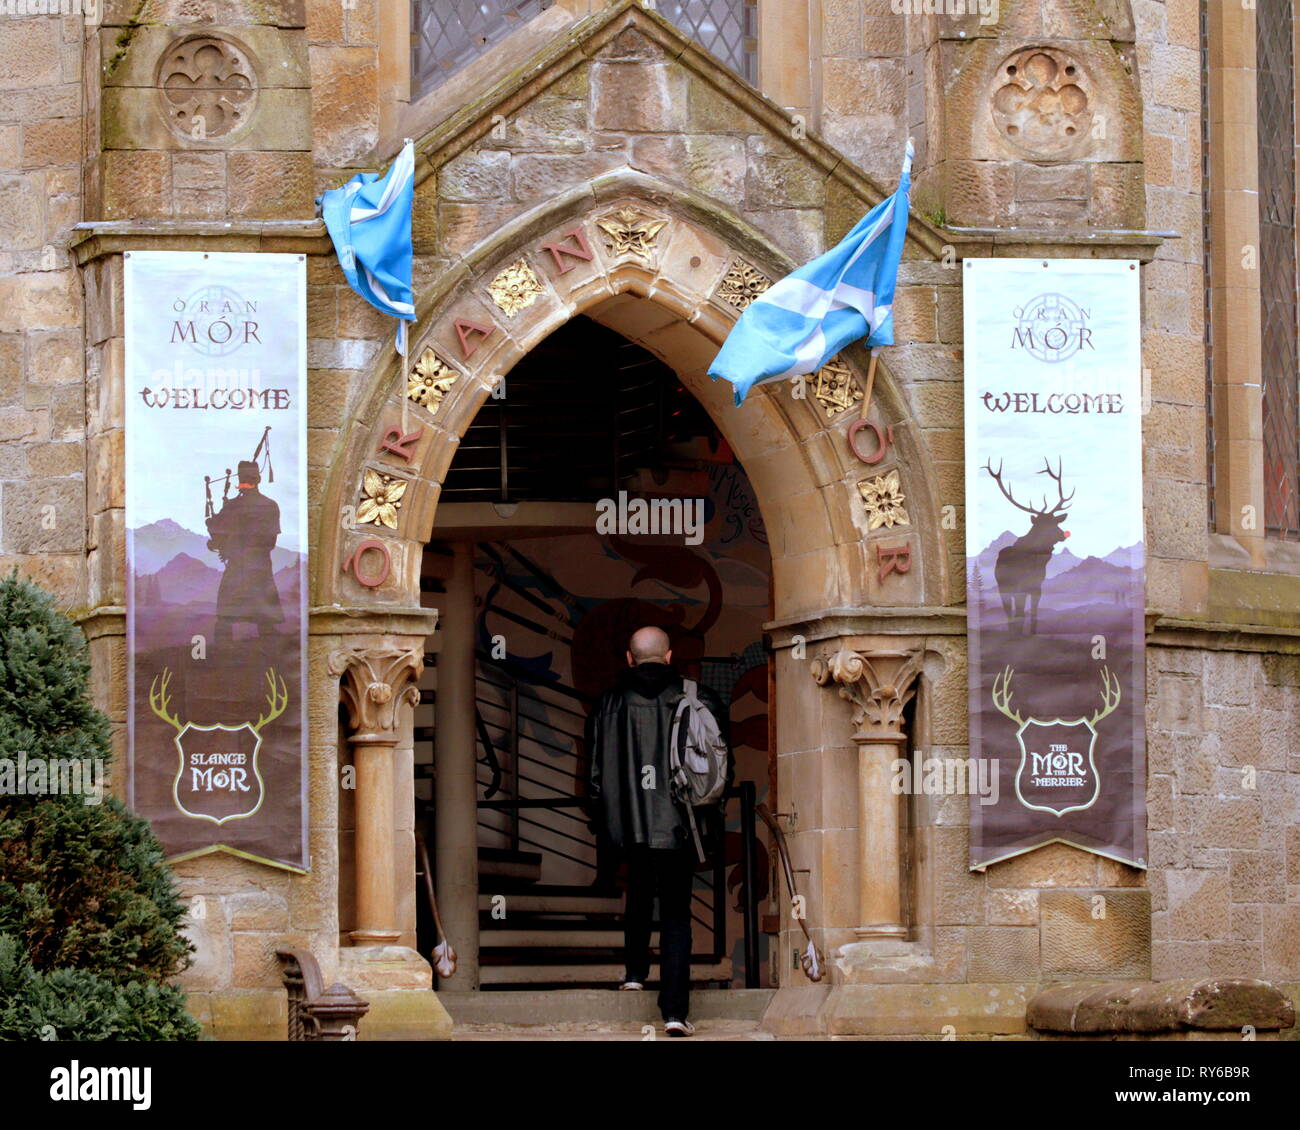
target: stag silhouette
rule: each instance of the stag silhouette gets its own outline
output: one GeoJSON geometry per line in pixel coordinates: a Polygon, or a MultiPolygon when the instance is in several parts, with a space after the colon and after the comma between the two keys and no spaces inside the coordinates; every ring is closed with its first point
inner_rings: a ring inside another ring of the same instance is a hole
{"type": "Polygon", "coordinates": [[[995,578],[1010,630],[1032,635],[1037,631],[1037,614],[1048,561],[1055,546],[1071,535],[1060,527],[1075,491],[1066,496],[1063,491],[1061,460],[1054,473],[1047,459],[1038,474],[1047,474],[1058,486],[1058,500],[1049,506],[1045,495],[1041,507],[1026,506],[1018,502],[1002,479],[1003,464],[994,472],[990,460],[985,467],[1006,499],[1019,509],[1031,515],[1031,530],[1000,551],[995,562],[995,578]]]}

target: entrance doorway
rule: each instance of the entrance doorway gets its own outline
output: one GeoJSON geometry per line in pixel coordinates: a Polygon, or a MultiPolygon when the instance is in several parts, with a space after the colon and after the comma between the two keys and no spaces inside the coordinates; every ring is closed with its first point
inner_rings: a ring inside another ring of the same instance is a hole
{"type": "MultiPolygon", "coordinates": [[[[478,931],[475,975],[480,988],[610,986],[623,976],[620,861],[589,827],[584,806],[587,766],[583,726],[588,709],[617,676],[629,633],[647,623],[669,632],[678,671],[712,688],[729,707],[737,784],[728,799],[726,849],[697,870],[693,900],[693,980],[716,988],[772,985],[766,924],[771,873],[765,835],[755,829],[754,805],[775,806],[773,677],[761,625],[772,617],[770,554],[755,496],[740,464],[710,418],[667,365],[614,332],[580,315],[549,336],[507,375],[503,397],[487,399],[466,431],[444,480],[422,576],[425,603],[440,609],[415,722],[416,824],[434,857],[441,819],[469,831],[465,813],[440,812],[435,778],[445,758],[465,755],[438,745],[437,728],[457,710],[475,754],[476,911],[450,914],[447,901],[469,897],[457,884],[438,884],[442,917],[478,931]],[[449,679],[441,640],[459,632],[473,639],[472,724],[468,701],[471,681],[449,679]],[[681,501],[676,507],[638,507],[650,499],[681,501]],[[472,578],[454,580],[458,556],[472,578]],[[671,513],[675,526],[663,533],[661,520],[671,513]]],[[[419,878],[419,949],[428,957],[437,939],[419,878]]],[[[458,974],[446,987],[469,988],[458,974]]],[[[470,939],[450,937],[464,951],[470,939]]]]}

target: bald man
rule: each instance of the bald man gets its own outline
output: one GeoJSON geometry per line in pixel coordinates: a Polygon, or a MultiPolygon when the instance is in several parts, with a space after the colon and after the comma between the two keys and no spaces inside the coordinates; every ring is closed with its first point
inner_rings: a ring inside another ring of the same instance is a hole
{"type": "MultiPolygon", "coordinates": [[[[671,667],[672,652],[668,635],[656,626],[639,628],[627,642],[626,665],[617,685],[602,696],[587,719],[587,747],[590,754],[589,791],[597,822],[612,845],[625,855],[628,873],[625,931],[626,976],[621,989],[642,989],[649,973],[652,906],[656,893],[659,899],[661,985],[658,1002],[668,1036],[690,1036],[694,1030],[687,1018],[689,1007],[691,937],[690,901],[696,862],[686,810],[671,796],[669,746],[674,712],[682,693],[682,679],[671,667]]],[[[728,732],[728,714],[713,691],[700,685],[697,696],[716,719],[724,739],[728,732]]],[[[702,822],[713,851],[720,848],[722,814],[697,811],[697,822],[702,822]]],[[[729,754],[729,785],[733,767],[729,754]]]]}

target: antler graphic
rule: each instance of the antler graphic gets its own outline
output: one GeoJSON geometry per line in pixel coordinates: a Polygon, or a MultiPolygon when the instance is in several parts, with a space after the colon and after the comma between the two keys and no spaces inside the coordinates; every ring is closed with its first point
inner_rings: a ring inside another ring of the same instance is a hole
{"type": "Polygon", "coordinates": [[[155,677],[151,684],[150,693],[150,704],[151,708],[157,716],[174,727],[178,732],[183,730],[185,724],[180,721],[178,717],[170,712],[170,703],[169,686],[172,676],[170,668],[164,668],[160,675],[155,677]]]}
{"type": "Polygon", "coordinates": [[[1062,462],[1058,457],[1058,467],[1054,473],[1050,466],[1050,461],[1045,458],[1044,467],[1038,474],[1046,474],[1055,481],[1058,487],[1058,501],[1049,506],[1045,495],[1041,509],[1019,503],[1014,497],[1008,485],[1004,483],[1002,478],[1003,462],[999,462],[999,468],[995,472],[991,466],[991,458],[986,464],[985,469],[995,481],[1004,497],[1014,506],[1029,514],[1041,517],[1051,513],[1064,512],[1077,491],[1077,487],[1066,497],[1062,484],[1062,462]]]}
{"type": "Polygon", "coordinates": [[[991,458],[986,464],[985,470],[989,473],[997,484],[1004,497],[1014,506],[1032,515],[1038,513],[1032,507],[1026,506],[1018,502],[1011,493],[1009,487],[1002,482],[1003,461],[1000,461],[998,470],[996,472],[991,468],[991,458]]]}
{"type": "Polygon", "coordinates": [[[1121,687],[1119,679],[1107,668],[1102,668],[1102,694],[1103,704],[1100,710],[1091,715],[1089,722],[1095,728],[1096,724],[1115,710],[1121,701],[1121,687]]]}
{"type": "Polygon", "coordinates": [[[258,721],[250,727],[258,733],[267,724],[272,721],[285,711],[288,701],[288,695],[287,686],[282,678],[277,675],[273,668],[267,668],[266,679],[269,687],[266,698],[269,712],[259,715],[258,721]]]}
{"type": "Polygon", "coordinates": [[[1014,671],[1009,665],[999,675],[995,677],[992,689],[992,700],[995,708],[1020,726],[1025,722],[1020,712],[1011,710],[1011,697],[1010,681],[1014,671]]]}
{"type": "Polygon", "coordinates": [[[1068,497],[1064,494],[1062,482],[1062,460],[1058,456],[1058,467],[1054,474],[1050,467],[1050,463],[1045,457],[1044,468],[1037,474],[1046,474],[1057,483],[1058,491],[1058,501],[1048,508],[1046,496],[1044,496],[1043,509],[1038,512],[1044,514],[1049,513],[1064,512],[1077,491],[1077,487],[1071,491],[1068,497]]]}

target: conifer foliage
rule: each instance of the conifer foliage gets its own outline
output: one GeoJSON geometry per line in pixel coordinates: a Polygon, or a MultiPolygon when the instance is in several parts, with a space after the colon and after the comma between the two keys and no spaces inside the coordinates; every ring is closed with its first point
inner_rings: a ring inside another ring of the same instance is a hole
{"type": "Polygon", "coordinates": [[[54,759],[79,759],[87,766],[111,761],[109,722],[90,702],[87,691],[90,665],[80,630],[56,609],[50,596],[15,572],[0,580],[0,1039],[197,1039],[198,1025],[185,1009],[183,994],[166,982],[186,965],[192,946],[179,930],[185,913],[160,846],[146,821],[130,813],[116,798],[31,790],[54,759]],[[27,796],[17,783],[25,772],[27,796]]]}

